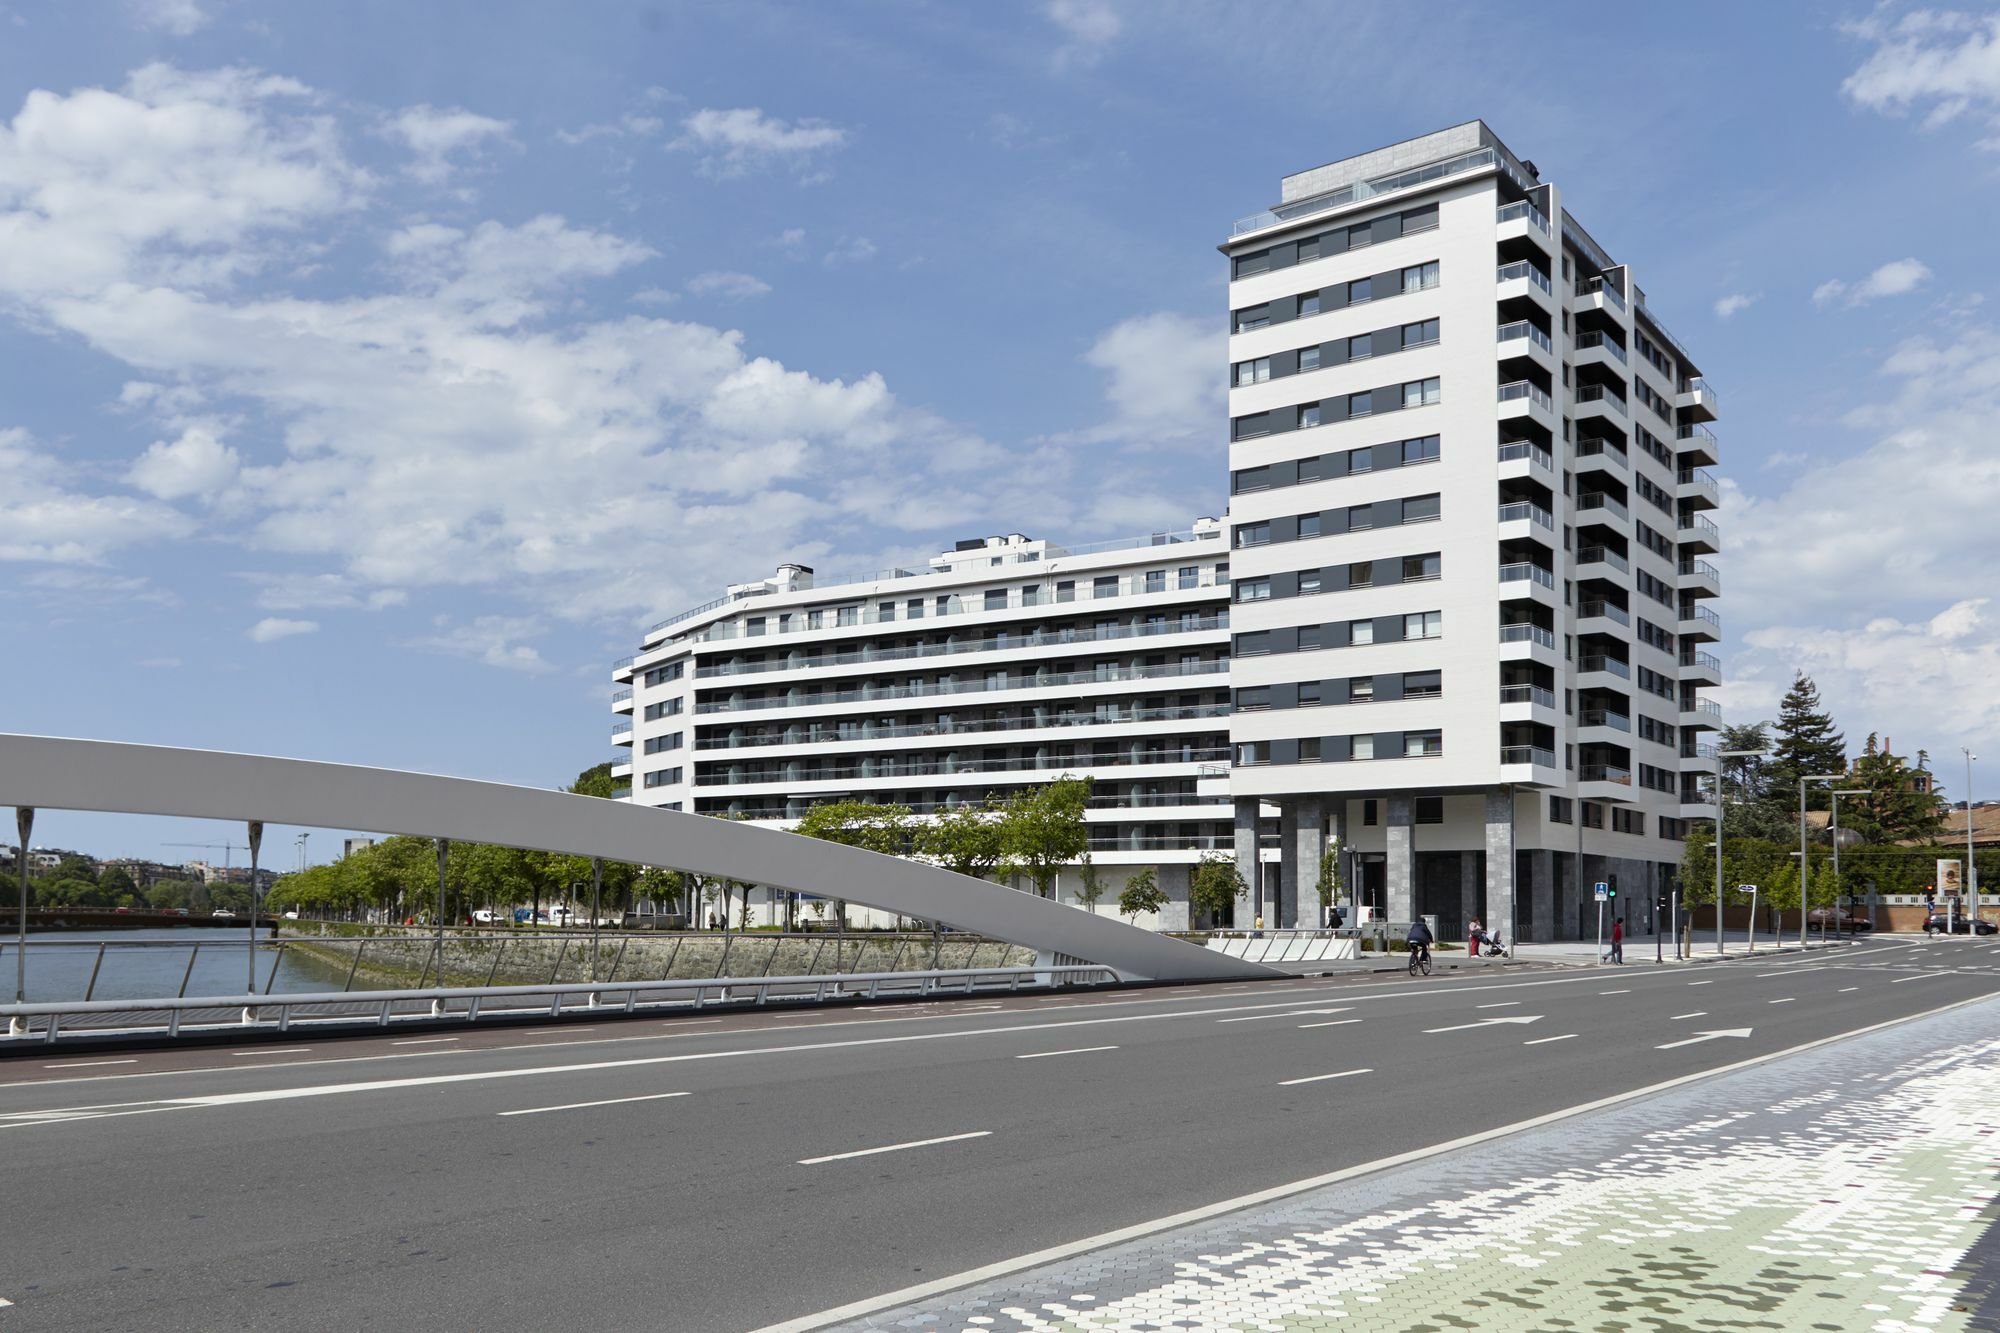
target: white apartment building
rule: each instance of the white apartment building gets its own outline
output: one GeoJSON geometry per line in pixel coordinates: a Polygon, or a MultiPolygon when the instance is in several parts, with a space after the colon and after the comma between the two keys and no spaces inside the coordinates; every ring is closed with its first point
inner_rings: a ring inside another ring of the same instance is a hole
{"type": "Polygon", "coordinates": [[[1717,682],[1714,550],[1715,397],[1688,353],[1654,315],[1631,267],[1617,261],[1564,209],[1562,191],[1476,121],[1283,178],[1277,206],[1237,221],[1228,240],[1232,610],[1230,742],[1240,868],[1253,874],[1260,801],[1282,810],[1281,859],[1257,885],[1258,910],[1278,924],[1314,921],[1316,868],[1329,836],[1341,840],[1350,885],[1392,921],[1435,913],[1449,939],[1473,916],[1526,939],[1589,938],[1595,927],[1594,883],[1613,884],[1628,929],[1645,928],[1678,860],[1688,821],[1709,816],[1718,708],[1697,692],[1717,682]]]}
{"type": "MultiPolygon", "coordinates": [[[[1091,854],[1106,890],[1098,910],[1110,912],[1129,874],[1150,865],[1173,902],[1157,924],[1186,929],[1188,869],[1203,854],[1233,847],[1228,793],[1228,552],[1224,524],[1211,517],[1182,532],[1070,549],[1018,535],[967,540],[922,566],[825,583],[795,563],[651,628],[638,655],[614,665],[614,744],[631,747],[612,772],[629,779],[634,803],[790,826],[814,803],[852,798],[905,805],[921,816],[1069,774],[1092,777],[1091,854]]],[[[1065,871],[1057,894],[1073,902],[1081,872],[1065,871]]]]}

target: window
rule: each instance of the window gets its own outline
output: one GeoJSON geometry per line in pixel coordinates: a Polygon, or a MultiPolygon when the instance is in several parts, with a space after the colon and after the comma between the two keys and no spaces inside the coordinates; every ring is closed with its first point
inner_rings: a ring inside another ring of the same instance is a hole
{"type": "Polygon", "coordinates": [[[1196,588],[1199,583],[1199,567],[1180,567],[1177,572],[1178,588],[1183,590],[1196,588]]]}
{"type": "Polygon", "coordinates": [[[1378,825],[1379,811],[1378,801],[1374,799],[1367,799],[1362,802],[1362,824],[1371,827],[1378,825]]]}
{"type": "Polygon", "coordinates": [[[1549,799],[1549,820],[1553,823],[1570,824],[1573,820],[1572,801],[1568,798],[1552,795],[1549,799]]]}
{"type": "Polygon", "coordinates": [[[1239,548],[1261,545],[1270,542],[1270,524],[1266,522],[1237,525],[1235,531],[1235,545],[1239,548]]]}
{"type": "Polygon", "coordinates": [[[1583,802],[1581,806],[1583,827],[1601,830],[1604,826],[1603,813],[1603,806],[1597,803],[1589,802],[1583,802]]]}
{"type": "Polygon", "coordinates": [[[1413,819],[1415,824],[1442,824],[1444,820],[1444,799],[1439,795],[1429,797],[1417,797],[1414,802],[1413,819]]]}
{"type": "Polygon", "coordinates": [[[645,752],[651,754],[682,749],[683,733],[675,732],[666,735],[648,738],[645,745],[645,752]]]}
{"type": "Polygon", "coordinates": [[[1032,584],[1021,587],[1020,604],[1025,607],[1039,604],[1041,592],[1040,585],[1032,584]]]}
{"type": "Polygon", "coordinates": [[[1115,597],[1119,594],[1120,586],[1120,581],[1117,575],[1097,576],[1093,581],[1093,599],[1102,599],[1115,597]]]}
{"type": "Polygon", "coordinates": [[[1057,583],[1055,600],[1059,603],[1075,601],[1075,582],[1071,580],[1064,580],[1057,583]]]}
{"type": "Polygon", "coordinates": [[[1303,404],[1298,408],[1297,427],[1301,429],[1319,426],[1321,422],[1321,408],[1320,403],[1303,404]]]}
{"type": "Polygon", "coordinates": [[[1430,611],[1422,613],[1413,613],[1405,616],[1405,639],[1425,639],[1441,637],[1441,611],[1430,611]]]}
{"type": "Polygon", "coordinates": [[[1166,569],[1146,571],[1145,576],[1144,588],[1146,593],[1157,593],[1166,591],[1166,569]]]}
{"type": "Polygon", "coordinates": [[[1301,240],[1298,245],[1297,262],[1302,263],[1309,262],[1320,258],[1321,237],[1315,236],[1301,240]]]}
{"type": "Polygon", "coordinates": [[[682,780],[682,768],[677,767],[645,773],[644,778],[644,787],[649,788],[676,785],[682,780]]]}
{"type": "Polygon", "coordinates": [[[1348,361],[1355,361],[1367,359],[1373,355],[1373,337],[1369,334],[1362,334],[1348,338],[1348,361]]]}
{"type": "Polygon", "coordinates": [[[1271,582],[1269,578],[1239,580],[1235,585],[1236,601],[1241,602],[1249,602],[1269,599],[1271,595],[1271,582]]]}
{"type": "Polygon", "coordinates": [[[1320,682],[1301,682],[1297,688],[1297,706],[1302,708],[1319,706],[1322,702],[1322,686],[1320,682]]]}
{"type": "Polygon", "coordinates": [[[1234,330],[1239,333],[1269,326],[1270,321],[1268,305],[1248,308],[1238,312],[1234,330]]]}
{"type": "Polygon", "coordinates": [[[665,717],[677,715],[682,712],[684,701],[680,698],[675,698],[648,705],[645,710],[645,720],[652,721],[665,717]]]}
{"type": "Polygon", "coordinates": [[[1405,524],[1410,523],[1436,520],[1440,515],[1440,495],[1432,494],[1404,499],[1402,510],[1402,519],[1405,524]]]}
{"type": "Polygon", "coordinates": [[[1239,657],[1268,654],[1270,650],[1270,635],[1268,631],[1260,631],[1235,635],[1232,654],[1239,657]]]}
{"type": "Polygon", "coordinates": [[[1350,754],[1353,760],[1369,760],[1375,758],[1374,738],[1372,734],[1352,736],[1350,754]]]}
{"type": "Polygon", "coordinates": [[[1441,573],[1441,556],[1436,553],[1423,555],[1404,557],[1402,569],[1403,582],[1420,581],[1439,578],[1441,573]]]}
{"type": "Polygon", "coordinates": [[[1005,609],[1008,604],[1008,596],[1005,589],[987,589],[984,594],[983,610],[998,610],[1005,609]]]}
{"type": "Polygon", "coordinates": [[[1316,595],[1322,591],[1321,573],[1317,570],[1300,571],[1298,578],[1298,596],[1316,595]]]}
{"type": "Polygon", "coordinates": [[[1298,356],[1298,368],[1300,372],[1312,371],[1321,367],[1321,348],[1316,345],[1300,349],[1298,356]]]}
{"type": "Polygon", "coordinates": [[[1440,697],[1442,693],[1441,682],[1441,671],[1405,673],[1403,679],[1403,697],[1407,699],[1440,697]]]}
{"type": "Polygon", "coordinates": [[[1269,687],[1242,688],[1236,691],[1235,707],[1242,711],[1251,711],[1265,709],[1270,706],[1271,691],[1269,687]]]}
{"type": "Polygon", "coordinates": [[[1402,291],[1409,293],[1437,286],[1439,279],[1439,265],[1436,260],[1427,263],[1406,268],[1402,272],[1402,291]]]}
{"type": "Polygon", "coordinates": [[[1321,300],[1320,293],[1316,291],[1302,295],[1299,299],[1299,318],[1321,314],[1321,300]]]}
{"type": "Polygon", "coordinates": [[[1404,395],[1403,405],[1406,409],[1426,405],[1434,405],[1441,401],[1440,380],[1436,376],[1425,380],[1406,383],[1403,387],[1404,395]]]}
{"type": "Polygon", "coordinates": [[[1375,686],[1374,677],[1352,677],[1348,682],[1349,703],[1363,703],[1372,702],[1375,697],[1375,686]]]}
{"type": "Polygon", "coordinates": [[[1368,561],[1352,562],[1348,567],[1348,575],[1347,586],[1351,589],[1367,588],[1373,585],[1373,563],[1368,561]]]}
{"type": "Polygon", "coordinates": [[[1322,757],[1321,740],[1317,737],[1309,737],[1298,740],[1298,763],[1319,763],[1322,757]]]}
{"type": "Polygon", "coordinates": [[[1350,628],[1350,643],[1354,645],[1368,645],[1374,643],[1374,623],[1371,619],[1352,622],[1350,628]]]}
{"type": "Polygon", "coordinates": [[[644,678],[645,685],[649,687],[682,678],[686,665],[685,660],[650,669],[646,672],[644,678]]]}
{"type": "Polygon", "coordinates": [[[1237,363],[1235,367],[1235,383],[1238,387],[1268,381],[1271,376],[1271,367],[1270,358],[1266,357],[1237,363]]]}
{"type": "Polygon", "coordinates": [[[1442,754],[1442,740],[1440,731],[1404,732],[1404,757],[1434,757],[1442,754]]]}
{"type": "Polygon", "coordinates": [[[923,618],[924,614],[924,603],[922,598],[912,598],[905,603],[906,618],[911,620],[923,618]]]}
{"type": "Polygon", "coordinates": [[[1246,742],[1235,745],[1236,754],[1235,763],[1239,766],[1258,766],[1268,763],[1269,757],[1268,742],[1246,742]]]}
{"type": "Polygon", "coordinates": [[[940,617],[950,614],[950,607],[951,599],[950,595],[940,595],[935,598],[935,612],[940,617]]]}
{"type": "Polygon", "coordinates": [[[1362,417],[1372,414],[1373,398],[1372,392],[1364,392],[1349,395],[1348,406],[1348,416],[1353,417],[1362,417]]]}
{"type": "Polygon", "coordinates": [[[1401,345],[1405,348],[1409,348],[1438,342],[1440,321],[1436,319],[1432,319],[1404,325],[1401,331],[1401,345]]]}
{"type": "Polygon", "coordinates": [[[1321,536],[1321,516],[1318,512],[1298,516],[1297,535],[1299,539],[1307,539],[1321,536]]]}
{"type": "Polygon", "coordinates": [[[1427,462],[1437,461],[1440,456],[1439,447],[1440,441],[1437,435],[1402,441],[1402,463],[1406,466],[1427,462]]]}

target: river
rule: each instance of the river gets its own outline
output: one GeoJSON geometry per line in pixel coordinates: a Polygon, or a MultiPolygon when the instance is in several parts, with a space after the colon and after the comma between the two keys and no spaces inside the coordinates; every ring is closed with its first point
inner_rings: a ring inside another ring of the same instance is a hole
{"type": "MultiPolygon", "coordinates": [[[[248,979],[246,929],[238,930],[196,929],[151,929],[96,932],[30,933],[27,952],[26,993],[30,1001],[82,1000],[87,992],[96,1000],[244,994],[248,979]]],[[[344,976],[291,950],[278,951],[265,937],[257,950],[256,991],[294,993],[341,988],[344,976]]],[[[16,965],[16,941],[10,934],[0,941],[0,987],[11,997],[16,965]]]]}

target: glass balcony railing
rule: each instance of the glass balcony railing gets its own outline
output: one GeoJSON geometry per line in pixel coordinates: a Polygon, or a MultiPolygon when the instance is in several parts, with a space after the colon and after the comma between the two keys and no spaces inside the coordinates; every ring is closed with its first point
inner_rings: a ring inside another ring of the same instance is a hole
{"type": "Polygon", "coordinates": [[[1579,659],[1578,666],[1579,671],[1584,673],[1603,672],[1628,680],[1632,674],[1628,663],[1607,655],[1596,654],[1585,656],[1579,659]]]}
{"type": "Polygon", "coordinates": [[[1552,689],[1536,685],[1522,685],[1503,685],[1500,690],[1500,703],[1505,704],[1525,704],[1552,709],[1557,705],[1552,689]]]}
{"type": "Polygon", "coordinates": [[[1598,618],[1609,619],[1616,623],[1629,626],[1630,618],[1626,609],[1608,601],[1599,599],[1580,602],[1578,606],[1578,616],[1583,619],[1598,618]]]}
{"type": "Polygon", "coordinates": [[[1502,403],[1525,400],[1550,412],[1554,411],[1553,400],[1547,391],[1528,381],[1515,381],[1498,386],[1498,401],[1502,403]]]}
{"type": "Polygon", "coordinates": [[[1519,501],[1498,505],[1498,522],[1503,523],[1525,521],[1530,521],[1545,527],[1554,528],[1553,514],[1530,501],[1519,501]]]}
{"type": "Polygon", "coordinates": [[[1594,517],[1597,511],[1606,512],[1622,520],[1628,520],[1631,516],[1625,504],[1614,497],[1602,492],[1579,493],[1576,505],[1580,518],[1594,517]]]}
{"type": "Polygon", "coordinates": [[[1553,232],[1549,219],[1525,199],[1497,209],[1496,224],[1503,224],[1511,221],[1524,219],[1533,227],[1553,239],[1553,232]]]}
{"type": "Polygon", "coordinates": [[[1239,218],[1232,226],[1231,235],[1238,236],[1389,193],[1494,165],[1525,192],[1533,183],[1520,180],[1511,166],[1490,147],[1484,147],[1452,158],[1404,171],[1355,182],[1326,193],[1239,218]]]}
{"type": "Polygon", "coordinates": [[[1681,576],[1705,579],[1719,587],[1720,583],[1719,573],[1715,567],[1707,561],[1696,558],[1687,558],[1680,561],[1678,565],[1678,571],[1681,576]]]}
{"type": "Polygon", "coordinates": [[[1496,274],[1496,283],[1504,283],[1515,280],[1526,280],[1547,293],[1553,294],[1552,283],[1548,275],[1530,261],[1522,260],[1498,267],[1496,274]]]}
{"type": "Polygon", "coordinates": [[[1504,765],[1532,764],[1554,769],[1556,763],[1554,752],[1548,748],[1533,746],[1518,745],[1500,747],[1500,762],[1504,765]]]}
{"type": "Polygon", "coordinates": [[[615,673],[632,667],[636,660],[635,656],[627,656],[617,660],[612,663],[612,671],[615,673]]]}
{"type": "Polygon", "coordinates": [[[1552,649],[1556,646],[1552,631],[1530,623],[1501,624],[1499,638],[1501,642],[1530,642],[1552,649]]]}
{"type": "Polygon", "coordinates": [[[1549,450],[1531,441],[1505,441],[1498,446],[1498,461],[1503,462],[1526,460],[1539,465],[1549,471],[1554,471],[1554,459],[1549,450]]]}
{"type": "Polygon", "coordinates": [[[1719,719],[1722,715],[1721,706],[1714,700],[1688,700],[1683,702],[1681,712],[1686,713],[1694,713],[1719,719]]]}
{"type": "Polygon", "coordinates": [[[1579,335],[1575,341],[1575,347],[1578,352],[1593,350],[1604,350],[1622,363],[1628,363],[1628,354],[1622,345],[1600,332],[1590,331],[1579,335]]]}
{"type": "Polygon", "coordinates": [[[1714,523],[1698,514],[1686,514],[1681,517],[1678,525],[1681,530],[1695,532],[1719,544],[1719,532],[1714,523]]]}
{"type": "Polygon", "coordinates": [[[1615,441],[1602,438],[1595,437],[1578,441],[1574,452],[1579,460],[1587,458],[1602,458],[1622,469],[1629,469],[1629,457],[1624,447],[1615,441]]]}
{"type": "Polygon", "coordinates": [[[1144,708],[1117,704],[1086,711],[997,718],[942,717],[928,722],[884,723],[865,719],[824,724],[803,723],[767,730],[733,728],[723,735],[702,737],[695,745],[698,751],[750,749],[792,745],[823,745],[901,739],[978,735],[1032,730],[1089,728],[1172,721],[1227,719],[1232,710],[1227,703],[1144,708]]]}
{"type": "Polygon", "coordinates": [[[1580,782],[1602,782],[1628,786],[1632,785],[1633,773],[1628,767],[1610,764],[1580,764],[1577,771],[1580,782]]]}
{"type": "Polygon", "coordinates": [[[794,691],[766,698],[707,702],[696,705],[695,713],[704,715],[871,702],[896,699],[950,696],[1006,691],[1139,681],[1166,680],[1223,673],[1229,668],[1226,659],[1178,665],[1112,668],[1108,670],[1050,673],[1006,674],[995,679],[956,680],[900,686],[870,686],[848,690],[812,692],[794,691]]]}
{"type": "Polygon", "coordinates": [[[611,729],[612,736],[629,735],[632,730],[632,721],[628,718],[614,723],[611,729]]]}
{"type": "Polygon", "coordinates": [[[1629,406],[1622,395],[1601,384],[1585,384],[1577,387],[1573,396],[1578,407],[1595,404],[1604,404],[1621,414],[1629,414],[1629,406]]]}
{"type": "Polygon", "coordinates": [[[1699,650],[1683,650],[1679,657],[1679,663],[1684,668],[1704,669],[1719,675],[1721,665],[1719,659],[1713,654],[1699,650]]]}
{"type": "Polygon", "coordinates": [[[1630,733],[1632,729],[1631,719],[1628,715],[1605,709],[1584,709],[1579,711],[1578,720],[1581,727],[1605,727],[1630,733]]]}
{"type": "Polygon", "coordinates": [[[723,664],[698,668],[696,677],[703,680],[786,671],[840,667],[932,657],[1056,646],[1065,646],[1221,630],[1228,627],[1228,615],[1219,614],[1130,625],[1037,632],[1017,635],[983,636],[956,643],[927,644],[897,648],[865,648],[857,652],[800,654],[770,661],[723,664]]]}
{"type": "Polygon", "coordinates": [[[1502,565],[1499,570],[1499,581],[1503,583],[1529,581],[1553,590],[1555,586],[1555,580],[1552,572],[1528,561],[1522,561],[1502,565]]]}
{"type": "Polygon", "coordinates": [[[1716,394],[1712,384],[1703,377],[1696,376],[1682,381],[1678,387],[1680,394],[1701,394],[1711,405],[1716,403],[1716,394]]]}
{"type": "Polygon", "coordinates": [[[611,702],[614,707],[619,704],[630,700],[633,696],[633,691],[629,689],[622,689],[614,692],[611,698],[611,702]]]}
{"type": "MultiPolygon", "coordinates": [[[[1553,356],[1554,352],[1552,340],[1549,335],[1533,324],[1524,319],[1500,326],[1497,332],[1497,340],[1502,344],[1524,339],[1553,356]]],[[[1503,346],[1502,350],[1504,355],[1507,349],[1503,346]]]]}
{"type": "Polygon", "coordinates": [[[1228,747],[1179,747],[1066,756],[1023,755],[1011,758],[962,758],[926,753],[901,757],[867,757],[857,763],[835,764],[794,761],[769,765],[720,765],[700,771],[695,780],[696,787],[741,786],[781,783],[935,777],[1015,772],[1074,771],[1123,767],[1212,762],[1228,757],[1228,747]]]}
{"type": "Polygon", "coordinates": [[[1611,283],[1600,277],[1581,281],[1576,286],[1577,295],[1586,297],[1601,295],[1621,312],[1627,310],[1627,303],[1623,294],[1611,283]]]}
{"type": "Polygon", "coordinates": [[[1577,561],[1579,565],[1601,563],[1623,572],[1629,572],[1629,564],[1625,556],[1614,550],[1600,546],[1587,546],[1578,548],[1577,561]]]}
{"type": "Polygon", "coordinates": [[[1712,626],[1719,631],[1721,627],[1721,621],[1718,613],[1704,606],[1696,605],[1686,605],[1679,608],[1680,619],[1684,621],[1697,620],[1712,626]]]}

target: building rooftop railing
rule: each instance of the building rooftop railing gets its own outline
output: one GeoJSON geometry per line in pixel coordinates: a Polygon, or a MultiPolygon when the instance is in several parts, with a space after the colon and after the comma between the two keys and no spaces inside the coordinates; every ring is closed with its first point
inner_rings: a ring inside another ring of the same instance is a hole
{"type": "Polygon", "coordinates": [[[1525,191],[1531,184],[1520,179],[1492,148],[1484,147],[1469,152],[1411,169],[1352,183],[1327,193],[1240,218],[1232,224],[1231,237],[1238,236],[1393,192],[1491,166],[1496,167],[1525,191]]]}

